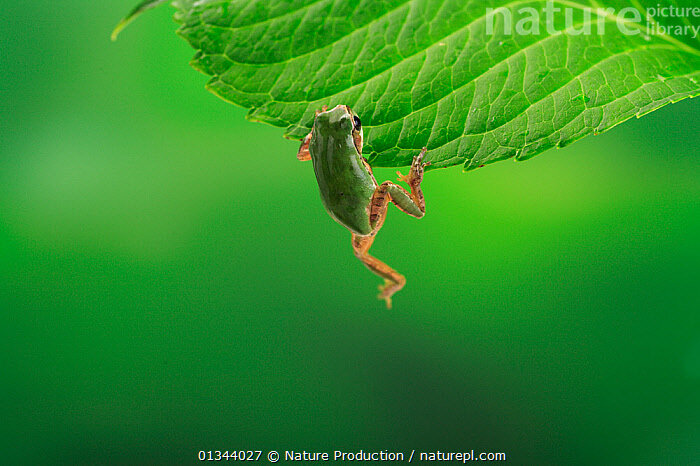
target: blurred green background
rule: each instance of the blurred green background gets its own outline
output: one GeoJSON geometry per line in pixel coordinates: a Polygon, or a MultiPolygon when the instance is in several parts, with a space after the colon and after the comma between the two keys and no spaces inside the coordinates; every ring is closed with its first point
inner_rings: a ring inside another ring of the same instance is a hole
{"type": "MultiPolygon", "coordinates": [[[[429,214],[420,222],[393,209],[372,251],[408,277],[390,312],[375,297],[378,280],[352,256],[349,234],[323,212],[310,165],[295,161],[297,142],[283,140],[280,129],[244,121],[245,111],[218,100],[203,89],[206,78],[186,65],[193,52],[175,33],[171,8],[156,9],[130,27],[114,45],[108,40],[112,26],[135,2],[126,0],[3,2],[0,158],[0,304],[2,319],[2,457],[5,464],[194,463],[199,450],[269,449],[468,450],[506,452],[512,464],[697,464],[700,447],[700,163],[698,139],[700,100],[685,101],[526,163],[504,162],[464,175],[459,168],[430,172],[424,182],[429,214]]],[[[379,179],[394,179],[393,170],[377,170],[379,179]]]]}

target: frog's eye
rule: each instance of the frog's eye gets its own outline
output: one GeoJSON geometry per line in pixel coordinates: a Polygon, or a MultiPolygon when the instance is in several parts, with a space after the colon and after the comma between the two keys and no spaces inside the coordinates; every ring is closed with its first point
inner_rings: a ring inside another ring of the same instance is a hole
{"type": "Polygon", "coordinates": [[[358,116],[355,115],[353,118],[354,125],[354,129],[357,131],[360,131],[362,127],[361,122],[361,121],[358,116]]]}

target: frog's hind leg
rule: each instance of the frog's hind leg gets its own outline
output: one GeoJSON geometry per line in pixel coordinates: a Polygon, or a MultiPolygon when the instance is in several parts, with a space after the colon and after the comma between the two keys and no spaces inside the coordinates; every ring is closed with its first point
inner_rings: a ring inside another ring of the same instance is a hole
{"type": "Polygon", "coordinates": [[[382,226],[386,213],[387,206],[389,201],[395,204],[401,211],[417,218],[422,218],[425,214],[425,200],[420,185],[423,179],[424,167],[427,165],[422,162],[425,151],[425,147],[422,152],[414,158],[409,174],[410,175],[404,176],[399,173],[400,180],[404,181],[410,185],[410,193],[400,186],[387,180],[377,187],[372,198],[370,210],[370,224],[375,234],[382,226]]]}
{"type": "Polygon", "coordinates": [[[423,179],[424,173],[424,167],[430,164],[431,162],[423,163],[423,159],[426,153],[427,149],[424,147],[418,156],[414,157],[409,173],[405,176],[398,172],[399,180],[407,183],[410,188],[410,194],[401,188],[399,192],[392,193],[392,202],[401,210],[408,214],[418,218],[424,217],[425,211],[425,200],[420,185],[423,179]],[[419,212],[415,212],[417,207],[419,212]]]}
{"type": "Polygon", "coordinates": [[[379,276],[385,279],[385,284],[379,286],[380,292],[378,298],[386,301],[387,308],[391,309],[392,305],[391,296],[405,286],[406,281],[405,277],[383,262],[370,255],[368,251],[374,241],[375,235],[362,236],[353,233],[352,238],[352,243],[355,256],[363,262],[367,268],[379,276]]]}
{"type": "Polygon", "coordinates": [[[417,218],[422,218],[425,214],[425,202],[420,187],[413,188],[411,193],[407,192],[404,188],[390,181],[385,181],[376,188],[371,202],[370,213],[370,225],[375,233],[380,229],[386,216],[387,207],[389,202],[394,203],[401,211],[417,218]]]}
{"type": "Polygon", "coordinates": [[[401,210],[417,218],[423,217],[425,212],[425,204],[420,187],[423,171],[422,154],[415,159],[409,176],[414,175],[417,180],[410,180],[411,194],[395,183],[388,181],[384,182],[375,189],[370,205],[369,217],[372,234],[364,236],[353,234],[353,247],[356,256],[372,271],[385,279],[385,284],[381,286],[379,298],[387,301],[387,308],[391,308],[391,296],[402,288],[406,282],[406,278],[384,263],[369,255],[368,251],[376,234],[381,228],[386,218],[388,202],[392,202],[401,210]]]}

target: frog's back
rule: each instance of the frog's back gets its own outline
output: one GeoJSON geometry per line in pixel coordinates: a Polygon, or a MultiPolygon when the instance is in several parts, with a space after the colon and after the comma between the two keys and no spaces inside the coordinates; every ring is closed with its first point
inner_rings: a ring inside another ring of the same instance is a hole
{"type": "Polygon", "coordinates": [[[329,214],[338,222],[355,233],[362,235],[367,235],[371,233],[371,226],[369,220],[369,210],[372,197],[376,187],[376,183],[364,164],[353,143],[351,137],[314,131],[310,147],[310,151],[322,201],[329,214]]]}

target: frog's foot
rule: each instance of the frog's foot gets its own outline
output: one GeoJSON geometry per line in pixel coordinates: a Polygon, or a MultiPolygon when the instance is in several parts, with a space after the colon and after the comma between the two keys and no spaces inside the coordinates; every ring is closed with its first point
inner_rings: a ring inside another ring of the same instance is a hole
{"type": "Polygon", "coordinates": [[[401,186],[395,184],[387,188],[391,196],[391,200],[398,208],[406,213],[415,217],[420,218],[425,214],[425,200],[420,186],[422,182],[424,174],[424,167],[430,164],[430,162],[422,163],[427,149],[423,148],[419,155],[415,156],[410,169],[409,174],[405,176],[398,172],[399,180],[407,183],[410,188],[410,194],[405,191],[401,186]]]}
{"type": "Polygon", "coordinates": [[[388,309],[392,306],[391,296],[404,287],[406,281],[405,277],[383,262],[370,255],[368,251],[374,240],[374,236],[362,236],[353,234],[352,239],[353,249],[356,257],[361,260],[366,267],[377,275],[385,279],[384,285],[379,286],[380,293],[377,298],[385,300],[388,309]]]}
{"type": "Polygon", "coordinates": [[[419,155],[415,156],[414,158],[408,175],[404,175],[399,171],[397,171],[398,179],[401,181],[405,182],[412,188],[417,188],[422,182],[424,174],[424,167],[430,165],[430,162],[423,163],[423,159],[426,153],[427,149],[424,147],[419,155]]]}
{"type": "Polygon", "coordinates": [[[328,110],[328,106],[327,105],[323,105],[320,110],[316,110],[315,113],[315,114],[317,117],[320,113],[325,112],[328,110]]]}
{"type": "Polygon", "coordinates": [[[389,279],[385,279],[385,283],[378,287],[380,292],[377,299],[385,300],[387,309],[392,309],[392,295],[401,289],[405,284],[405,279],[398,283],[393,281],[389,279]]]}

